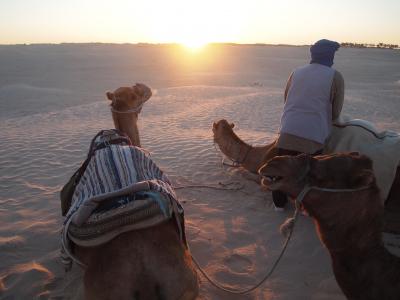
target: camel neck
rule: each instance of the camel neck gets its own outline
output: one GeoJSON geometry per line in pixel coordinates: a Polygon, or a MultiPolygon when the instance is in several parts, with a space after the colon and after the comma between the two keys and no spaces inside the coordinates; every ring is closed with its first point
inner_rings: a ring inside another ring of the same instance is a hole
{"type": "Polygon", "coordinates": [[[355,255],[361,257],[368,255],[372,250],[377,251],[383,250],[382,233],[381,234],[382,226],[381,216],[373,214],[364,219],[357,219],[355,218],[351,219],[344,218],[340,220],[340,217],[336,215],[334,216],[339,223],[336,227],[331,224],[317,221],[319,234],[322,240],[332,255],[337,255],[341,257],[347,257],[355,255]]]}
{"type": "Polygon", "coordinates": [[[132,112],[134,113],[130,113],[122,114],[116,112],[112,112],[113,121],[114,121],[115,128],[123,132],[128,135],[133,145],[141,147],[137,124],[138,118],[138,113],[132,112]]]}
{"type": "Polygon", "coordinates": [[[220,147],[222,152],[231,159],[236,162],[240,164],[244,162],[246,159],[248,154],[253,147],[250,145],[242,141],[238,138],[234,136],[233,137],[229,139],[225,139],[218,143],[220,147]]]}

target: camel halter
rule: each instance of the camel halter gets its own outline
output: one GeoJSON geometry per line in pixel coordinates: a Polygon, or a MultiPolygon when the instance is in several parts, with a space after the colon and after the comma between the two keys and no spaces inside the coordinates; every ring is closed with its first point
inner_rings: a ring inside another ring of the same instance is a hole
{"type": "MultiPolygon", "coordinates": [[[[296,200],[296,204],[302,205],[300,204],[302,204],[305,197],[308,193],[309,191],[314,190],[325,192],[337,193],[346,192],[355,192],[364,190],[368,189],[373,185],[371,184],[366,185],[358,188],[344,188],[340,189],[330,188],[324,188],[316,186],[312,186],[307,183],[298,195],[297,194],[296,200]]],[[[311,169],[310,164],[310,160],[308,156],[307,163],[305,170],[299,177],[297,181],[300,182],[308,177],[309,173],[311,169]]]]}
{"type": "Polygon", "coordinates": [[[113,106],[117,101],[119,99],[117,99],[114,94],[113,97],[112,102],[110,108],[111,112],[123,114],[132,113],[139,113],[141,110],[143,106],[144,102],[143,102],[139,105],[138,106],[133,108],[126,111],[124,111],[116,110],[113,106]]]}
{"type": "MultiPolygon", "coordinates": [[[[337,193],[344,192],[355,192],[365,190],[371,187],[373,185],[371,184],[366,185],[358,188],[351,188],[353,189],[347,188],[338,189],[332,188],[324,188],[316,186],[311,186],[311,185],[307,183],[303,188],[299,194],[297,196],[295,200],[297,206],[297,204],[301,205],[302,204],[305,197],[311,190],[315,190],[325,192],[337,193]]],[[[311,156],[307,155],[307,163],[304,170],[300,176],[298,177],[297,182],[300,182],[304,180],[308,177],[309,173],[311,170],[310,164],[310,160],[311,156]]]]}
{"type": "MultiPolygon", "coordinates": [[[[244,153],[244,155],[242,159],[235,160],[223,153],[221,149],[221,151],[223,154],[222,160],[222,164],[227,165],[233,167],[237,167],[241,165],[246,159],[252,147],[251,145],[248,145],[242,144],[248,147],[247,149],[244,153]],[[226,157],[231,160],[233,164],[232,165],[224,163],[224,157],[226,157]]],[[[240,143],[229,141],[228,143],[224,143],[223,146],[227,151],[228,152],[230,152],[231,149],[234,144],[236,145],[238,144],[239,148],[238,157],[240,157],[242,152],[242,146],[240,143]]],[[[214,146],[216,142],[215,140],[214,144],[214,146]]]]}
{"type": "Polygon", "coordinates": [[[302,190],[296,198],[296,203],[301,204],[302,204],[305,197],[308,193],[309,191],[314,190],[326,192],[336,193],[347,192],[355,192],[364,190],[368,189],[372,186],[371,184],[357,188],[351,189],[339,189],[327,188],[323,188],[315,186],[311,186],[307,184],[306,184],[302,190]]]}
{"type": "Polygon", "coordinates": [[[151,94],[147,93],[145,93],[141,98],[140,100],[143,101],[138,106],[133,108],[126,111],[122,111],[114,109],[113,106],[117,101],[118,100],[115,95],[114,93],[111,105],[111,112],[120,113],[120,114],[133,113],[140,113],[141,110],[145,102],[150,98],[151,94]]]}

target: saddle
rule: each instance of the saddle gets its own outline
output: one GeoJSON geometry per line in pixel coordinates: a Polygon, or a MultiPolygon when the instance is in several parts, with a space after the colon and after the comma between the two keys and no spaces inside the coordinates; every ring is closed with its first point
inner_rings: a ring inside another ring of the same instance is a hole
{"type": "Polygon", "coordinates": [[[378,131],[378,130],[374,125],[374,124],[366,120],[358,119],[351,119],[347,117],[342,117],[341,115],[333,124],[333,126],[340,128],[342,128],[350,126],[354,126],[359,127],[369,132],[377,138],[379,139],[392,138],[400,138],[400,137],[399,133],[392,131],[378,131]]]}
{"type": "Polygon", "coordinates": [[[338,152],[343,152],[356,151],[368,156],[373,162],[373,168],[377,184],[381,192],[382,203],[384,203],[388,196],[396,174],[397,169],[400,164],[400,135],[392,131],[380,131],[370,122],[358,119],[351,119],[345,116],[335,121],[333,125],[331,134],[325,143],[324,152],[326,154],[338,152]]]}
{"type": "Polygon", "coordinates": [[[84,247],[97,246],[107,242],[124,232],[152,227],[174,218],[182,241],[186,246],[186,240],[184,232],[184,210],[178,201],[170,181],[166,175],[151,159],[143,149],[131,145],[129,138],[119,131],[113,130],[100,131],[92,140],[87,159],[71,178],[61,193],[62,211],[66,217],[64,222],[62,238],[63,252],[72,257],[71,242],[84,247]]]}

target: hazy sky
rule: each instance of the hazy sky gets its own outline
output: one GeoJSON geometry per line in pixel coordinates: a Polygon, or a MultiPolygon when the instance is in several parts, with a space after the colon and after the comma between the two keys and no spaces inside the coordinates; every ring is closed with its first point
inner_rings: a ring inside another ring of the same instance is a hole
{"type": "Polygon", "coordinates": [[[196,45],[208,42],[264,43],[309,44],[320,38],[328,38],[341,42],[345,41],[375,43],[379,42],[400,44],[400,0],[335,0],[331,1],[319,0],[239,0],[147,0],[139,1],[117,0],[108,1],[96,0],[0,0],[0,44],[29,43],[92,42],[107,42],[126,43],[149,42],[155,43],[176,42],[196,45]]]}

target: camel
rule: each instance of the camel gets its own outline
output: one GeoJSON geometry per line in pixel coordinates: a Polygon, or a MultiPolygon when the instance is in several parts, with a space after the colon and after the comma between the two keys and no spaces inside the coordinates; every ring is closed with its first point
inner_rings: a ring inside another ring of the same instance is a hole
{"type": "Polygon", "coordinates": [[[249,171],[256,174],[260,167],[276,155],[276,151],[275,142],[262,146],[251,146],[240,139],[233,130],[235,124],[229,123],[226,119],[222,119],[213,124],[213,129],[214,141],[219,147],[222,153],[237,164],[249,171]]]}
{"type": "MultiPolygon", "coordinates": [[[[218,121],[213,123],[213,129],[214,141],[219,147],[222,153],[230,159],[237,165],[242,167],[248,171],[256,174],[262,165],[277,155],[277,151],[275,145],[275,141],[269,144],[262,146],[252,146],[243,141],[233,130],[234,124],[224,119],[218,121]]],[[[400,212],[400,201],[398,201],[400,193],[400,167],[398,167],[390,192],[385,201],[385,207],[388,207],[388,217],[390,214],[390,222],[386,222],[387,231],[400,231],[400,223],[393,219],[397,219],[400,212]]]]}
{"type": "Polygon", "coordinates": [[[365,156],[354,152],[318,156],[312,157],[305,155],[276,157],[260,168],[259,172],[262,177],[262,184],[270,190],[280,190],[285,192],[293,198],[299,197],[296,201],[308,214],[314,220],[319,237],[330,253],[335,278],[346,297],[353,300],[400,299],[400,258],[393,255],[383,246],[381,231],[383,220],[383,208],[375,178],[373,173],[371,160],[365,156]]]}
{"type": "MultiPolygon", "coordinates": [[[[198,292],[198,281],[189,250],[180,238],[175,221],[171,220],[149,228],[126,232],[119,235],[107,243],[93,247],[85,247],[74,245],[74,253],[79,260],[87,266],[84,273],[84,299],[137,299],[196,299],[198,292]]],[[[151,97],[151,90],[143,84],[138,84],[132,87],[122,87],[106,94],[107,98],[112,101],[111,108],[115,127],[129,136],[133,145],[140,146],[140,142],[137,121],[143,103],[151,97]]]]}
{"type": "Polygon", "coordinates": [[[138,116],[145,102],[151,97],[152,93],[150,89],[145,84],[137,84],[132,87],[121,87],[112,92],[106,92],[107,99],[111,101],[111,109],[113,121],[116,129],[126,133],[129,137],[133,145],[141,147],[139,132],[137,125],[138,116]]]}

